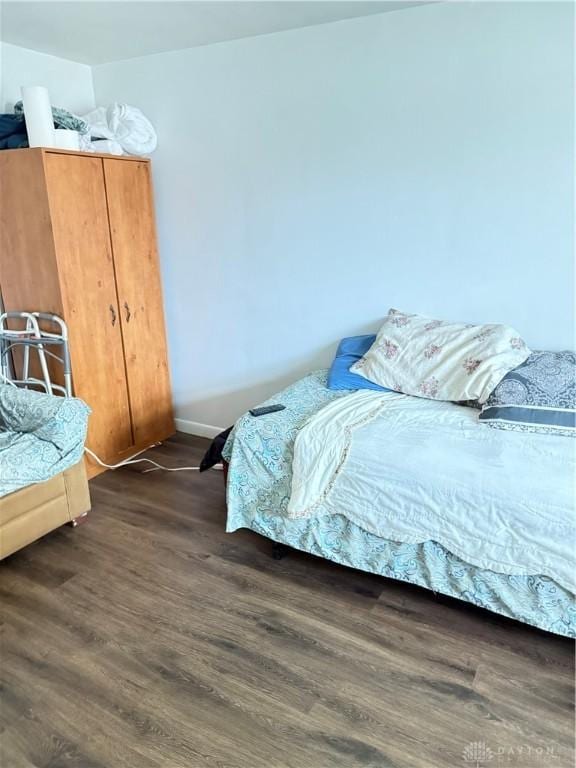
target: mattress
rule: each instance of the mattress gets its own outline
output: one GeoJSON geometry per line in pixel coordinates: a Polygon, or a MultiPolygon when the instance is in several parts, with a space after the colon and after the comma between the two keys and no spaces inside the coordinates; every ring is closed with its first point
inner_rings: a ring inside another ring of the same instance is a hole
{"type": "Polygon", "coordinates": [[[324,407],[307,422],[296,438],[292,471],[292,492],[287,516],[308,517],[336,511],[374,535],[408,543],[421,543],[433,539],[461,559],[480,568],[513,575],[546,575],[571,592],[576,594],[574,509],[576,466],[573,441],[563,436],[495,430],[478,421],[478,409],[451,403],[387,392],[357,391],[324,407]]]}
{"type": "Polygon", "coordinates": [[[307,376],[268,400],[266,405],[277,401],[286,405],[286,410],[258,419],[247,414],[239,419],[224,448],[224,457],[230,464],[227,491],[228,511],[227,530],[231,532],[244,527],[277,541],[338,563],[421,586],[561,635],[576,637],[576,600],[573,594],[549,577],[541,575],[504,574],[474,566],[458,557],[436,541],[407,543],[381,537],[367,531],[337,512],[303,519],[288,519],[287,512],[291,491],[292,465],[295,439],[304,424],[315,414],[332,401],[350,393],[326,389],[326,371],[318,371],[307,376]]]}

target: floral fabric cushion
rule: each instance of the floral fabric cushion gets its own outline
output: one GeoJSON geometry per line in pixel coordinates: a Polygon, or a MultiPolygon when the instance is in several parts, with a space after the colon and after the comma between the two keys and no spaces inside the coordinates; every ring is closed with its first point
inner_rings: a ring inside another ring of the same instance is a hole
{"type": "Polygon", "coordinates": [[[576,437],[576,353],[568,351],[558,352],[541,351],[532,353],[525,362],[505,376],[495,389],[484,406],[479,418],[491,427],[508,430],[536,432],[576,437]]]}
{"type": "Polygon", "coordinates": [[[76,398],[59,397],[0,383],[0,497],[32,484],[45,481],[77,463],[82,458],[90,410],[84,402],[76,398]]]}
{"type": "Polygon", "coordinates": [[[391,309],[371,349],[349,370],[384,387],[406,394],[433,399],[451,401],[477,400],[483,404],[497,385],[507,373],[524,362],[530,353],[524,341],[513,328],[500,324],[478,325],[447,322],[391,309]]]}

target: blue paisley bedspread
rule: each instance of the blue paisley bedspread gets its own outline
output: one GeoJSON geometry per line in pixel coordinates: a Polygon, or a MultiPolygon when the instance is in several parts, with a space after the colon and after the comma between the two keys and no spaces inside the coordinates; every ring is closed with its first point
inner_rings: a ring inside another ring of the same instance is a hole
{"type": "Polygon", "coordinates": [[[291,476],[294,441],[298,432],[308,418],[334,399],[349,394],[344,391],[334,391],[326,389],[326,371],[318,371],[307,376],[268,400],[265,404],[282,403],[287,409],[258,419],[247,414],[239,419],[224,448],[223,457],[230,463],[227,492],[228,513],[227,532],[248,528],[270,539],[350,567],[411,583],[467,602],[554,633],[576,638],[576,597],[553,580],[544,576],[507,575],[480,569],[463,561],[433,540],[418,544],[406,544],[378,537],[364,530],[339,514],[296,520],[288,519],[285,515],[291,492],[291,476]]]}
{"type": "Polygon", "coordinates": [[[80,399],[58,397],[19,388],[6,384],[0,384],[0,497],[32,484],[45,481],[74,465],[82,458],[89,414],[89,407],[80,399]]]}

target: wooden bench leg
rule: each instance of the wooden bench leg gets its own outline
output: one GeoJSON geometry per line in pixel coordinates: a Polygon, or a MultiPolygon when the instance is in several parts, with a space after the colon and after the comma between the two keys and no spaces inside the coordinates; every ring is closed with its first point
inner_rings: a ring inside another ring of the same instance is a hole
{"type": "Polygon", "coordinates": [[[75,528],[87,522],[88,518],[88,512],[85,512],[72,520],[69,524],[70,525],[75,528]]]}

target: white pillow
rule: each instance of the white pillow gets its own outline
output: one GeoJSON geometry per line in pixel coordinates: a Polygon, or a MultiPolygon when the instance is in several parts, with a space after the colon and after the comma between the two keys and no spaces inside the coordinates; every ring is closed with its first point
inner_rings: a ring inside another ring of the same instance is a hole
{"type": "Polygon", "coordinates": [[[521,364],[531,353],[523,340],[513,328],[502,324],[475,325],[440,321],[414,314],[408,314],[391,309],[372,346],[364,356],[350,368],[352,372],[382,386],[406,394],[432,399],[450,401],[477,400],[481,403],[485,402],[495,387],[507,373],[521,364]]]}

